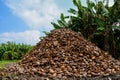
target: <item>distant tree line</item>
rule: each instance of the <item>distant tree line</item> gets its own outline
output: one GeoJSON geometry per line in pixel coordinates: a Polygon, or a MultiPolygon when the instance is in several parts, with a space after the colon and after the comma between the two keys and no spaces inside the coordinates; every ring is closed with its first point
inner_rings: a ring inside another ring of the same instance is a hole
{"type": "Polygon", "coordinates": [[[23,44],[22,42],[22,44],[18,43],[18,44],[14,42],[9,42],[5,43],[1,43],[0,46],[0,60],[17,60],[21,59],[24,55],[28,53],[33,47],[32,45],[23,44]]]}

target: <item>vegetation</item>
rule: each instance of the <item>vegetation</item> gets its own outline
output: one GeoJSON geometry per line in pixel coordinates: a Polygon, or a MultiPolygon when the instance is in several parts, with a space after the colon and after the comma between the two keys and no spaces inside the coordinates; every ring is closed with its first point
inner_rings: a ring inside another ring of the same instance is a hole
{"type": "Polygon", "coordinates": [[[1,61],[0,62],[0,68],[5,68],[6,66],[7,65],[18,61],[16,60],[3,60],[1,61]]]}
{"type": "Polygon", "coordinates": [[[33,46],[24,44],[23,43],[21,44],[17,44],[13,42],[6,42],[8,43],[4,43],[0,44],[0,60],[18,60],[22,58],[23,56],[31,50],[33,46]]]}
{"type": "Polygon", "coordinates": [[[41,40],[45,38],[50,32],[44,31],[43,32],[45,35],[38,38],[41,40]]]}
{"type": "Polygon", "coordinates": [[[89,40],[93,42],[99,47],[104,50],[108,51],[109,52],[116,58],[118,58],[119,55],[120,57],[120,14],[119,16],[120,10],[120,0],[114,0],[114,4],[111,6],[107,5],[109,4],[109,0],[96,0],[93,2],[89,0],[86,1],[87,5],[88,6],[84,6],[81,4],[81,0],[73,0],[73,4],[77,7],[77,10],[71,8],[67,11],[73,15],[68,16],[64,16],[64,14],[61,14],[60,18],[61,19],[57,21],[57,23],[52,22],[51,24],[53,25],[55,29],[64,28],[69,28],[79,33],[83,34],[84,37],[89,40]]]}

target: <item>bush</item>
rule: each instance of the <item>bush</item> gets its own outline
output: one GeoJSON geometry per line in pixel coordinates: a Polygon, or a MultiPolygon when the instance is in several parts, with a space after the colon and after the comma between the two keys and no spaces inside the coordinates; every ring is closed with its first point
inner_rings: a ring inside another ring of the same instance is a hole
{"type": "Polygon", "coordinates": [[[4,43],[0,44],[0,60],[19,60],[20,59],[27,53],[31,50],[33,46],[32,45],[28,45],[21,43],[23,44],[17,44],[13,42],[6,42],[8,43],[4,43]]]}

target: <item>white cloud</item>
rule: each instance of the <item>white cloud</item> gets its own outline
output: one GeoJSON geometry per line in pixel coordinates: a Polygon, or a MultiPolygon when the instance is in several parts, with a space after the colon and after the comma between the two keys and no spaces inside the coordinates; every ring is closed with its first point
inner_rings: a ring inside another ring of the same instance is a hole
{"type": "MultiPolygon", "coordinates": [[[[21,18],[30,28],[35,29],[43,29],[44,32],[44,30],[53,29],[52,25],[51,27],[51,22],[59,18],[60,13],[64,12],[62,13],[66,12],[65,11],[59,7],[58,6],[55,2],[55,0],[4,0],[6,4],[11,10],[14,14],[21,18]]],[[[109,0],[109,4],[110,6],[113,5],[113,0],[109,0]]],[[[94,1],[96,0],[91,0],[94,1]]],[[[84,2],[83,0],[82,2],[84,2]]],[[[72,4],[72,1],[71,2],[72,4]]]]}
{"type": "MultiPolygon", "coordinates": [[[[50,30],[54,27],[52,27],[50,22],[51,22],[59,18],[60,13],[63,12],[64,14],[64,9],[63,11],[60,7],[59,8],[55,2],[55,0],[3,0],[13,13],[22,19],[31,29],[36,29],[34,30],[29,30],[22,32],[8,32],[0,34],[0,42],[15,41],[20,42],[21,44],[21,42],[29,44],[35,44],[39,41],[40,33],[41,32],[37,31],[38,30],[43,31],[50,30]]],[[[113,0],[110,0],[109,6],[113,4],[113,0]]],[[[67,3],[66,4],[67,6],[67,3]]]]}
{"type": "Polygon", "coordinates": [[[38,41],[39,43],[40,32],[36,30],[26,30],[28,31],[20,32],[15,33],[17,32],[7,32],[0,34],[0,42],[3,43],[9,41],[11,41],[16,42],[17,41],[19,43],[23,42],[21,43],[31,44],[35,45],[38,41]]]}
{"type": "Polygon", "coordinates": [[[7,32],[0,34],[0,43],[10,41],[14,41],[20,43],[22,42],[28,44],[36,44],[36,42],[39,42],[39,38],[43,33],[41,32],[42,33],[40,36],[40,33],[38,30],[43,31],[47,31],[53,29],[52,24],[51,26],[51,22],[57,19],[58,18],[59,18],[60,13],[64,11],[60,9],[57,5],[54,0],[3,0],[5,3],[10,9],[13,13],[15,15],[22,19],[29,27],[30,29],[34,29],[33,30],[29,30],[22,32],[7,32]]]}
{"type": "Polygon", "coordinates": [[[58,18],[60,13],[63,12],[56,4],[54,0],[4,0],[7,6],[11,9],[13,13],[21,18],[30,28],[35,29],[41,29],[43,26],[45,30],[46,29],[50,28],[50,29],[53,27],[50,27],[51,25],[50,21],[51,22],[55,20],[57,19],[55,18],[58,18]]]}
{"type": "MultiPolygon", "coordinates": [[[[114,0],[109,0],[109,4],[107,5],[112,6],[114,4],[114,0]]],[[[101,1],[105,2],[106,5],[107,0],[101,0],[101,1]]],[[[90,0],[94,2],[99,1],[97,0],[90,0]]],[[[84,1],[83,3],[85,5],[86,5],[84,1]]]]}
{"type": "Polygon", "coordinates": [[[109,6],[112,6],[114,4],[114,0],[109,0],[109,6]]]}

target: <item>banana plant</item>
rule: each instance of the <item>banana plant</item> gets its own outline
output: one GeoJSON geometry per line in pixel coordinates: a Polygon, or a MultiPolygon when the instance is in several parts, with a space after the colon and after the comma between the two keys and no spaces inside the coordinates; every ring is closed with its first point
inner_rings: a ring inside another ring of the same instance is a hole
{"type": "Polygon", "coordinates": [[[33,46],[24,44],[22,43],[23,44],[19,44],[21,43],[17,44],[14,42],[6,42],[8,43],[4,43],[0,44],[0,60],[19,60],[20,59],[31,50],[33,46]]]}
{"type": "Polygon", "coordinates": [[[120,0],[114,0],[114,2],[113,6],[109,6],[109,0],[95,0],[95,2],[90,1],[92,0],[87,0],[86,2],[87,6],[83,6],[81,3],[81,0],[73,0],[73,5],[77,7],[77,10],[71,8],[67,11],[72,14],[68,16],[61,15],[60,18],[57,23],[52,23],[55,29],[64,28],[69,28],[77,32],[78,32],[82,33],[85,38],[93,42],[97,45],[104,50],[108,51],[114,56],[116,56],[116,52],[120,49],[117,48],[118,44],[116,43],[119,41],[118,36],[116,36],[120,30],[120,26],[116,26],[115,23],[118,23],[120,19],[120,14],[119,16],[120,10],[120,0]]]}

